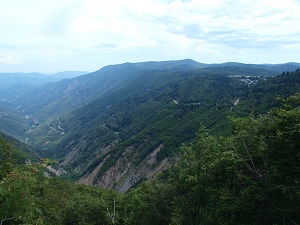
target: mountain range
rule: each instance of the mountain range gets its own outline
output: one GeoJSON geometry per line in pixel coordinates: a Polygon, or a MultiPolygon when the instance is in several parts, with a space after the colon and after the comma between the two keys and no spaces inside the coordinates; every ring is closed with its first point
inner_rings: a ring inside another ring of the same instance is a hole
{"type": "Polygon", "coordinates": [[[63,72],[60,72],[53,74],[48,75],[39,73],[0,73],[0,93],[11,87],[15,85],[26,85],[30,86],[46,84],[46,83],[51,82],[58,81],[64,78],[71,78],[86,74],[89,72],[80,71],[67,71],[63,72]]]}
{"type": "Polygon", "coordinates": [[[53,158],[59,160],[59,165],[52,170],[64,178],[85,184],[117,189],[123,193],[145,178],[149,179],[169,166],[177,158],[178,150],[182,144],[195,140],[197,131],[201,125],[207,126],[213,134],[227,135],[231,129],[227,116],[246,116],[252,113],[254,116],[267,111],[278,104],[276,97],[280,96],[287,97],[300,91],[300,82],[299,63],[276,64],[245,64],[239,63],[205,64],[188,59],[176,61],[132,63],[106,66],[95,72],[57,81],[41,83],[26,83],[9,85],[0,79],[0,85],[6,89],[0,92],[0,123],[2,131],[15,137],[32,147],[39,156],[53,158]]]}

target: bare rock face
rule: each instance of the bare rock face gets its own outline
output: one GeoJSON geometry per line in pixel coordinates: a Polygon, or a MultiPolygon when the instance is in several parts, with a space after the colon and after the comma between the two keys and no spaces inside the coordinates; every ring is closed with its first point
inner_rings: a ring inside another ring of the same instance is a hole
{"type": "Polygon", "coordinates": [[[150,179],[157,174],[169,166],[169,162],[167,158],[159,162],[157,161],[156,157],[159,152],[162,148],[164,144],[161,144],[155,149],[141,162],[137,165],[133,165],[130,158],[134,153],[135,150],[132,146],[127,148],[122,155],[117,161],[114,166],[111,167],[103,173],[100,173],[101,169],[106,161],[112,155],[107,155],[92,171],[85,174],[79,181],[79,183],[89,185],[100,186],[106,188],[112,188],[117,190],[123,193],[129,190],[129,189],[143,178],[148,178],[150,179]]]}

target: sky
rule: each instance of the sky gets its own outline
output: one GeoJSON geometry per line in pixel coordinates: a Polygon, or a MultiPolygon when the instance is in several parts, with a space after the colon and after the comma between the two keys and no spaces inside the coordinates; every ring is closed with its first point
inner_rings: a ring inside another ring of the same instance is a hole
{"type": "Polygon", "coordinates": [[[215,63],[232,62],[253,63],[257,64],[268,63],[300,62],[300,0],[25,0],[0,0],[0,72],[30,72],[53,73],[61,71],[95,71],[106,65],[128,62],[159,61],[169,60],[192,59],[202,63],[215,63]]]}

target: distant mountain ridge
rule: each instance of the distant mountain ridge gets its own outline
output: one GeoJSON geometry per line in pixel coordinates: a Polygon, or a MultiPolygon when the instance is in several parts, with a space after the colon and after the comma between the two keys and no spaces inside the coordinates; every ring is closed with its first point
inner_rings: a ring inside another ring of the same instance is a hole
{"type": "Polygon", "coordinates": [[[39,118],[43,118],[73,109],[87,103],[100,97],[104,94],[117,88],[120,88],[124,85],[128,84],[134,79],[147,71],[178,71],[201,70],[205,73],[221,73],[229,75],[233,74],[244,75],[255,75],[272,76],[287,70],[296,70],[298,64],[260,65],[236,63],[212,64],[203,64],[190,59],[181,60],[154,62],[128,63],[106,66],[95,72],[83,75],[74,78],[48,83],[37,87],[22,86],[12,87],[0,93],[0,98],[6,99],[13,102],[18,105],[22,105],[22,108],[27,112],[39,118]],[[39,99],[43,99],[42,103],[39,99]]]}
{"type": "Polygon", "coordinates": [[[85,74],[89,73],[88,72],[80,71],[67,71],[63,72],[60,72],[53,74],[48,75],[39,73],[0,73],[0,93],[8,88],[9,88],[17,84],[28,85],[41,85],[50,82],[58,81],[65,78],[72,78],[85,74]]]}
{"type": "Polygon", "coordinates": [[[17,95],[12,95],[12,91],[8,89],[0,94],[1,98],[11,101],[18,105],[22,105],[22,108],[27,112],[41,118],[45,118],[50,115],[69,110],[82,104],[85,104],[100,97],[107,92],[119,86],[125,85],[131,82],[131,80],[148,70],[177,70],[181,66],[180,70],[187,70],[196,68],[195,64],[198,64],[192,60],[187,63],[184,59],[184,61],[159,62],[133,63],[126,63],[117,65],[107,66],[95,72],[70,79],[66,79],[56,82],[47,83],[47,84],[31,88],[25,87],[24,91],[19,89],[17,95]],[[43,102],[42,102],[37,99],[43,99],[43,102]]]}

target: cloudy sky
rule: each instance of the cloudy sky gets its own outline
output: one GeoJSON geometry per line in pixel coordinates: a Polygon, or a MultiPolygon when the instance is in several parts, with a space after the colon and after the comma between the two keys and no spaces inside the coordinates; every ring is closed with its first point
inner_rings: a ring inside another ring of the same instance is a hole
{"type": "Polygon", "coordinates": [[[25,0],[0,0],[0,72],[37,72],[50,73],[69,70],[94,71],[106,65],[129,62],[172,60],[190,58],[202,63],[218,63],[232,61],[248,63],[273,63],[300,62],[300,0],[294,0],[25,0]]]}

